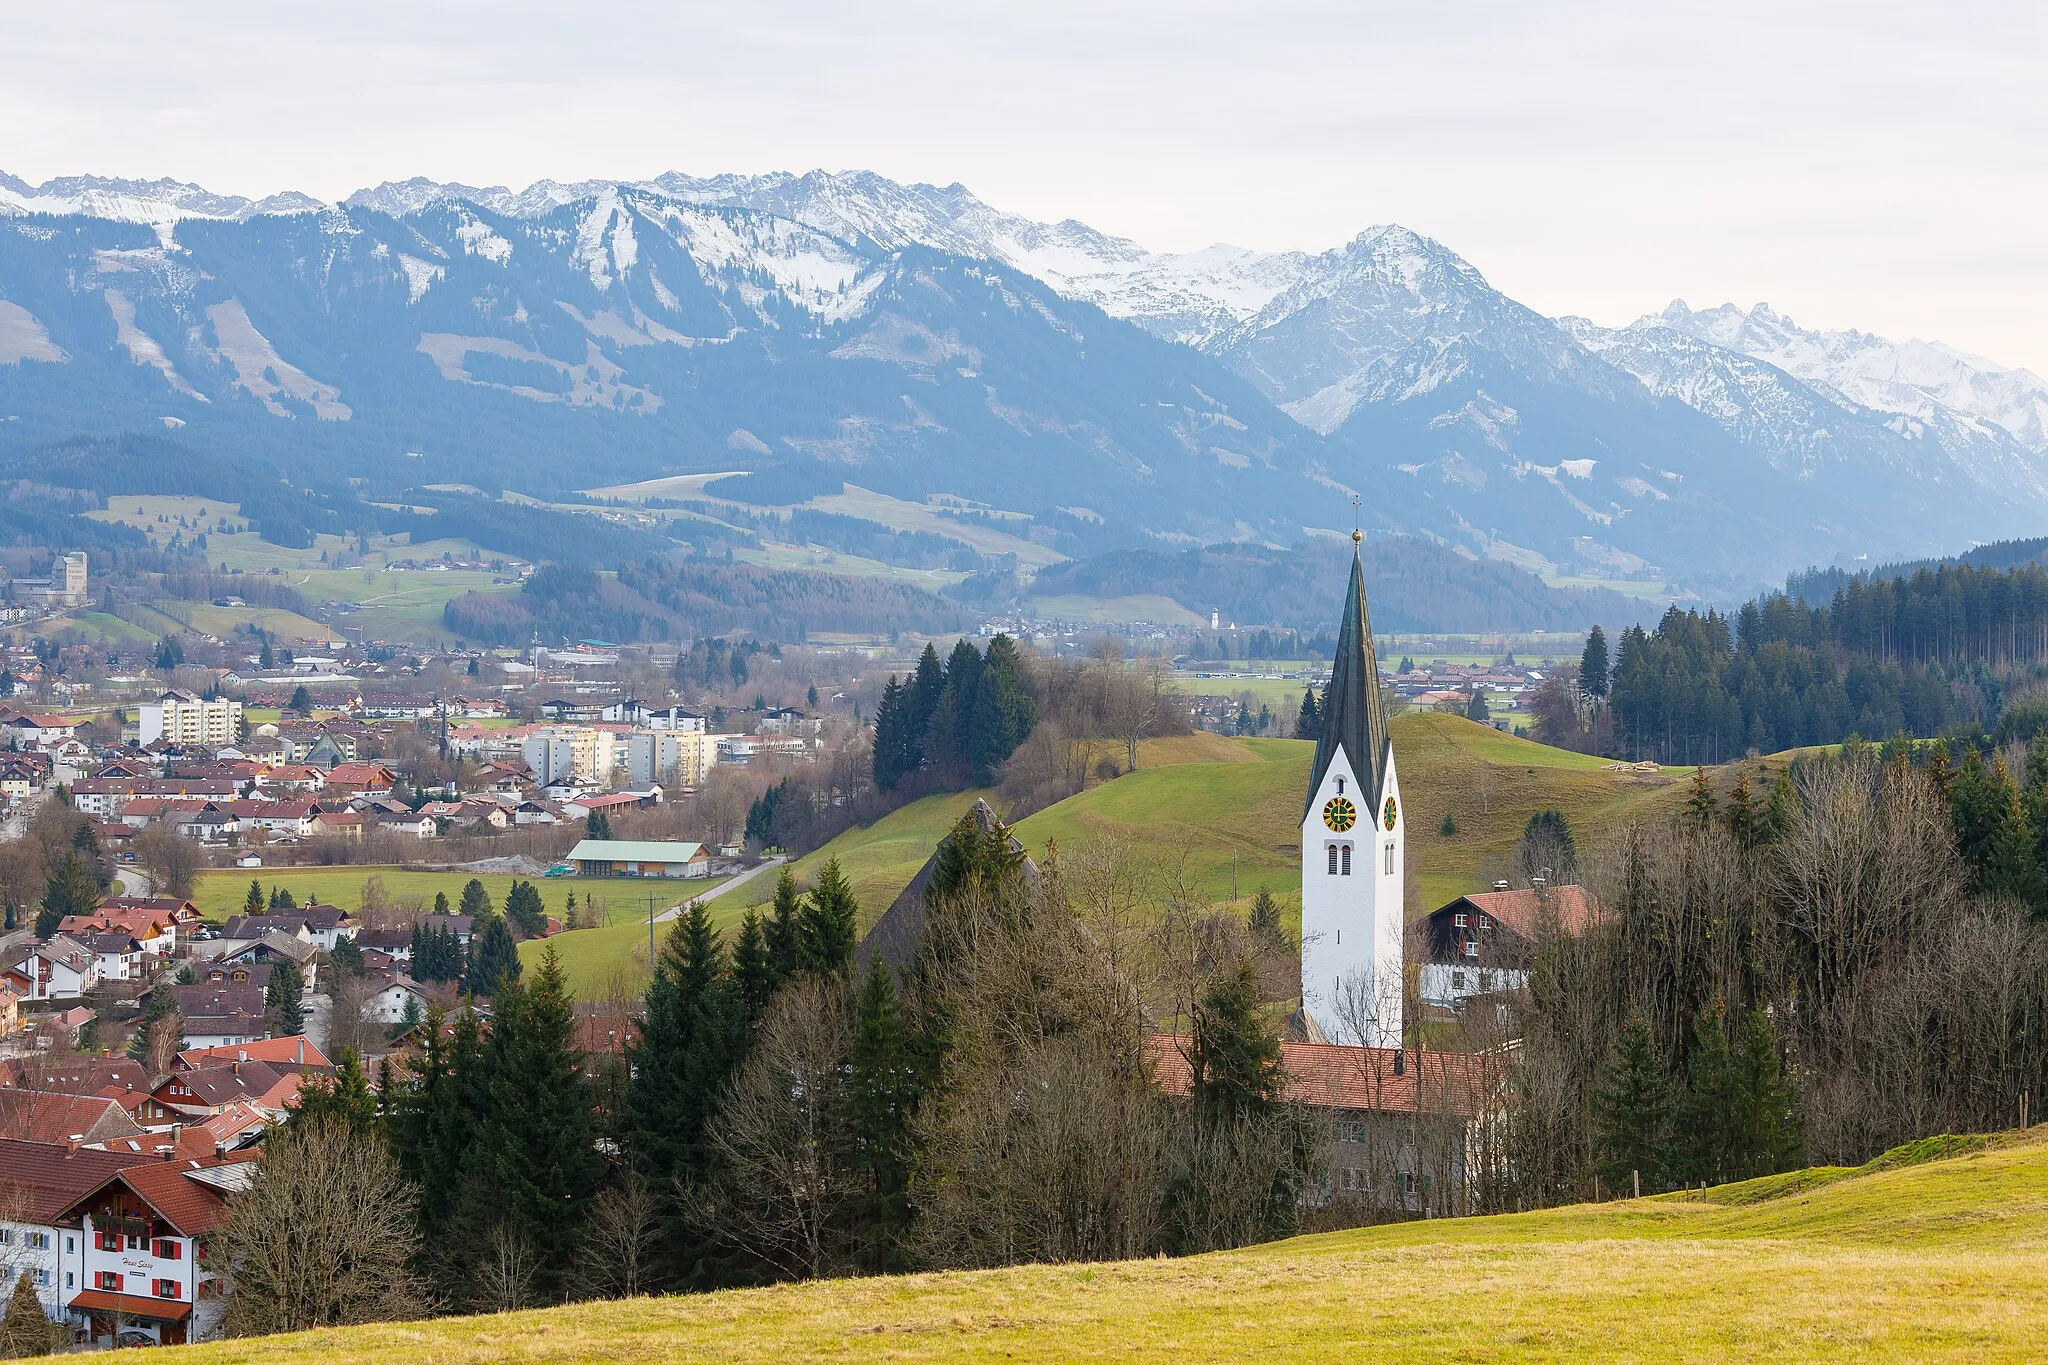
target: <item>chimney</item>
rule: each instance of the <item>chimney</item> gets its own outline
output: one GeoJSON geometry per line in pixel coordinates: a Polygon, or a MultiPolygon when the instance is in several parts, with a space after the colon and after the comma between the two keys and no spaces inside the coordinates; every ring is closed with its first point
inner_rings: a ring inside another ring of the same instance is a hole
{"type": "Polygon", "coordinates": [[[1499,879],[1493,882],[1492,889],[1497,892],[1503,892],[1511,889],[1511,883],[1505,879],[1499,879]]]}
{"type": "Polygon", "coordinates": [[[73,1134],[67,1138],[67,1154],[76,1155],[80,1149],[84,1140],[84,1134],[73,1134]]]}
{"type": "Polygon", "coordinates": [[[238,1049],[236,1061],[239,1065],[239,1063],[247,1060],[246,1049],[238,1049]]]}

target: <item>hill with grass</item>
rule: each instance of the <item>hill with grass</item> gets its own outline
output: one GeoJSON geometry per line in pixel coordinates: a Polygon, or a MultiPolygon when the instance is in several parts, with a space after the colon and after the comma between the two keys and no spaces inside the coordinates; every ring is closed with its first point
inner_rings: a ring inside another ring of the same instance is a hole
{"type": "Polygon", "coordinates": [[[1083,1360],[1720,1361],[2039,1360],[2048,1299],[2048,1140],[2012,1133],[1993,1139],[1931,1139],[1853,1170],[1817,1170],[1699,1192],[1488,1217],[1415,1222],[1312,1236],[1196,1258],[855,1279],[329,1331],[217,1344],[189,1352],[208,1364],[337,1365],[402,1358],[473,1362],[885,1360],[1083,1360]]]}
{"type": "MultiPolygon", "coordinates": [[[[1314,747],[1307,741],[1229,738],[1201,733],[1143,742],[1137,768],[1017,821],[1015,832],[1038,857],[1053,843],[1070,848],[1092,839],[1126,840],[1142,858],[1223,902],[1232,896],[1233,864],[1239,900],[1265,884],[1284,899],[1299,897],[1298,830],[1314,747]]],[[[1408,855],[1425,909],[1484,886],[1510,858],[1529,815],[1540,809],[1559,809],[1576,830],[1594,831],[1638,813],[1674,809],[1683,798],[1680,773],[1651,775],[1610,769],[1609,760],[1541,745],[1452,715],[1414,712],[1392,718],[1391,729],[1408,811],[1408,855]]],[[[926,797],[867,827],[848,831],[794,865],[799,880],[809,880],[827,856],[837,857],[859,893],[866,925],[907,885],[946,831],[983,791],[926,797]]],[[[765,903],[774,889],[765,879],[742,895],[742,903],[765,903]]]]}

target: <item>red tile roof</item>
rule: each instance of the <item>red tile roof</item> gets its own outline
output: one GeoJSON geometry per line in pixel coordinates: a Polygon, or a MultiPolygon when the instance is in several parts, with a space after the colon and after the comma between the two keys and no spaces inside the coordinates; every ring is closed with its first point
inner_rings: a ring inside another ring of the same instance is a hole
{"type": "MultiPolygon", "coordinates": [[[[1457,1115],[1464,1119],[1478,1116],[1504,1077],[1504,1060],[1497,1055],[1450,1053],[1413,1049],[1391,1049],[1281,1041],[1281,1060],[1288,1077],[1284,1098],[1305,1106],[1359,1111],[1457,1115]]],[[[1149,1040],[1156,1082],[1169,1094],[1186,1095],[1191,1089],[1191,1067],[1187,1057],[1190,1039],[1156,1033],[1149,1040]]]]}
{"type": "Polygon", "coordinates": [[[1486,892],[1461,897],[1509,929],[1527,938],[1536,937],[1547,902],[1550,912],[1556,914],[1559,928],[1570,934],[1580,934],[1604,913],[1604,908],[1583,886],[1560,885],[1551,888],[1541,896],[1533,889],[1486,892]]]}
{"type": "Polygon", "coordinates": [[[332,1065],[316,1045],[302,1036],[269,1038],[244,1044],[223,1045],[181,1052],[178,1057],[178,1066],[188,1070],[222,1065],[237,1061],[263,1062],[295,1067],[327,1068],[332,1065]]]}
{"type": "Polygon", "coordinates": [[[7,1216],[28,1223],[50,1223],[81,1197],[99,1188],[122,1169],[160,1158],[153,1154],[117,1153],[84,1148],[72,1152],[66,1145],[0,1138],[0,1170],[6,1170],[8,1185],[21,1192],[26,1207],[18,1211],[10,1208],[7,1216]]]}
{"type": "Polygon", "coordinates": [[[0,1134],[27,1141],[62,1144],[74,1138],[90,1144],[119,1136],[131,1136],[141,1131],[125,1108],[114,1099],[93,1095],[77,1095],[45,1091],[0,1089],[0,1134]]]}

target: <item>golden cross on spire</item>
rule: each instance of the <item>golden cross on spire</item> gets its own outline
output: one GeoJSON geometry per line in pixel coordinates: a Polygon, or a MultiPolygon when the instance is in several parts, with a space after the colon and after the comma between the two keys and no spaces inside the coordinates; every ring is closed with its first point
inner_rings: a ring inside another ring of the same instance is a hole
{"type": "Polygon", "coordinates": [[[1361,504],[1360,495],[1354,494],[1351,499],[1354,510],[1354,527],[1352,538],[1355,545],[1363,540],[1359,525],[1359,512],[1361,504]]]}

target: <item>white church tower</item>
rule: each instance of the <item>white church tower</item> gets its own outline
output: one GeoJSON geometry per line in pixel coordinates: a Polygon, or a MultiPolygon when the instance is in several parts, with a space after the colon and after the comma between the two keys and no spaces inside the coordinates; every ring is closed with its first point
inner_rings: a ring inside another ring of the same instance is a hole
{"type": "Polygon", "coordinates": [[[1321,706],[1321,727],[1302,822],[1302,1003],[1305,1033],[1329,1042],[1400,1047],[1403,968],[1405,821],[1379,679],[1357,544],[1362,537],[1354,531],[1354,558],[1330,682],[1321,706]]]}

